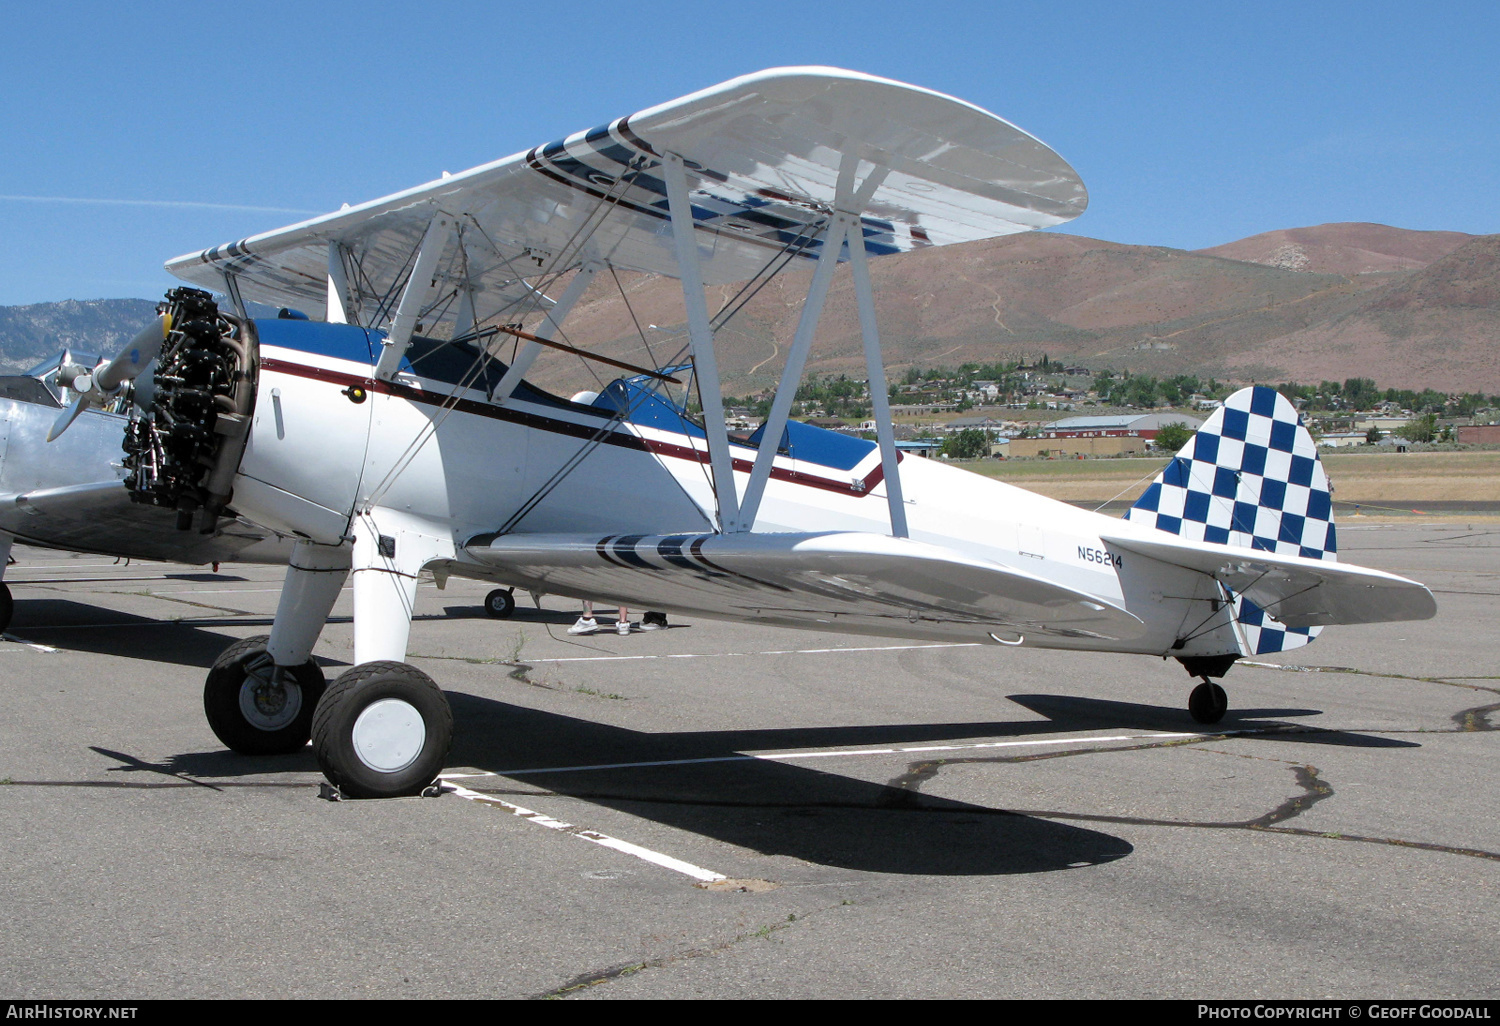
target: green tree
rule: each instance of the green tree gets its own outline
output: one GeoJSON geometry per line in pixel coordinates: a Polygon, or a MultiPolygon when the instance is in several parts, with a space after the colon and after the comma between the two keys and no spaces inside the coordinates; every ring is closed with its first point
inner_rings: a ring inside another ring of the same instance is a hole
{"type": "Polygon", "coordinates": [[[1180,451],[1197,432],[1182,422],[1171,422],[1163,425],[1159,430],[1153,444],[1159,450],[1174,452],[1180,451]]]}
{"type": "Polygon", "coordinates": [[[1380,399],[1380,394],[1373,379],[1359,378],[1349,378],[1344,382],[1343,391],[1343,396],[1350,409],[1367,409],[1380,399]]]}
{"type": "Polygon", "coordinates": [[[1406,439],[1413,442],[1424,443],[1433,441],[1437,435],[1438,431],[1436,414],[1430,413],[1415,418],[1396,430],[1397,434],[1406,439]]]}
{"type": "Polygon", "coordinates": [[[1380,443],[1384,436],[1378,426],[1372,425],[1366,433],[1365,440],[1366,444],[1374,445],[1380,443]]]}
{"type": "Polygon", "coordinates": [[[975,459],[988,455],[989,439],[985,432],[976,428],[967,428],[950,434],[945,438],[939,453],[953,459],[975,459]]]}

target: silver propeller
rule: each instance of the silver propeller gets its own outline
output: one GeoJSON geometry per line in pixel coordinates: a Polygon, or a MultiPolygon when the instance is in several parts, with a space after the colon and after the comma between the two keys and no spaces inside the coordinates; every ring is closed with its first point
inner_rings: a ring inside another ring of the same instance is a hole
{"type": "Polygon", "coordinates": [[[132,381],[158,356],[171,329],[171,313],[161,315],[134,338],[104,367],[91,369],[66,360],[59,369],[58,382],[78,392],[74,403],[57,418],[47,436],[48,443],[60,437],[89,405],[102,405],[116,394],[125,382],[132,381]]]}

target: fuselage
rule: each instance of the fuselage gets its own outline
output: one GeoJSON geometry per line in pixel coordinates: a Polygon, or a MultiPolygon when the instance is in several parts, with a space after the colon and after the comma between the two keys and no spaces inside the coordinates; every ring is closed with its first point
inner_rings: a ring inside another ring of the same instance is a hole
{"type": "MultiPolygon", "coordinates": [[[[617,535],[712,532],[714,497],[704,432],[673,407],[626,383],[615,383],[594,406],[573,403],[525,385],[502,403],[488,397],[505,366],[467,346],[417,339],[393,381],[376,381],[371,371],[382,341],[379,333],[348,325],[282,320],[259,322],[260,372],[253,425],[234,486],[234,506],[242,515],[283,533],[330,545],[348,538],[353,514],[376,507],[396,511],[448,546],[433,562],[435,572],[508,583],[505,571],[467,556],[464,543],[484,533],[617,535]],[[609,402],[632,409],[622,418],[609,402]]],[[[1126,608],[1147,624],[1133,640],[1035,636],[1026,644],[1183,656],[1236,650],[1228,628],[1178,645],[1186,621],[1218,595],[1202,576],[1140,556],[1116,553],[1100,536],[1138,533],[1134,526],[931,460],[912,458],[900,463],[910,537],[1029,573],[1126,608]]],[[[889,534],[889,514],[878,449],[868,442],[796,424],[775,464],[754,528],[757,533],[837,531],[889,534]]],[[[900,632],[908,637],[997,640],[979,624],[920,624],[900,632]]],[[[736,484],[742,493],[758,449],[738,443],[733,447],[736,484]]]]}

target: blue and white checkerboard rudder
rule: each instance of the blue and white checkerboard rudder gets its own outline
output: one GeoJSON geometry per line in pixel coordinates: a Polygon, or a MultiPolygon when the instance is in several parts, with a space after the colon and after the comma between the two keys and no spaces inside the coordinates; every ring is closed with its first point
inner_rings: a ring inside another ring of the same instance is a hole
{"type": "MultiPolygon", "coordinates": [[[[1291,403],[1273,389],[1257,385],[1232,394],[1155,479],[1125,518],[1191,540],[1211,542],[1329,561],[1336,561],[1336,533],[1332,515],[1331,490],[1314,442],[1291,403]]],[[[1321,628],[1287,628],[1246,599],[1236,597],[1236,616],[1243,630],[1247,655],[1279,652],[1308,644],[1321,628]]]]}

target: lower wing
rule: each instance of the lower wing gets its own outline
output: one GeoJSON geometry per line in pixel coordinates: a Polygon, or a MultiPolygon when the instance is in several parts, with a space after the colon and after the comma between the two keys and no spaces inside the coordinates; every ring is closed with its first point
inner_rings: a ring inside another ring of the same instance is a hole
{"type": "Polygon", "coordinates": [[[1119,605],[1004,565],[931,544],[865,533],[832,532],[775,534],[620,536],[537,534],[486,535],[470,540],[465,549],[471,557],[498,570],[504,579],[529,590],[619,601],[631,605],[771,624],[897,635],[961,629],[979,637],[991,632],[1119,640],[1140,636],[1145,624],[1119,605]]]}

